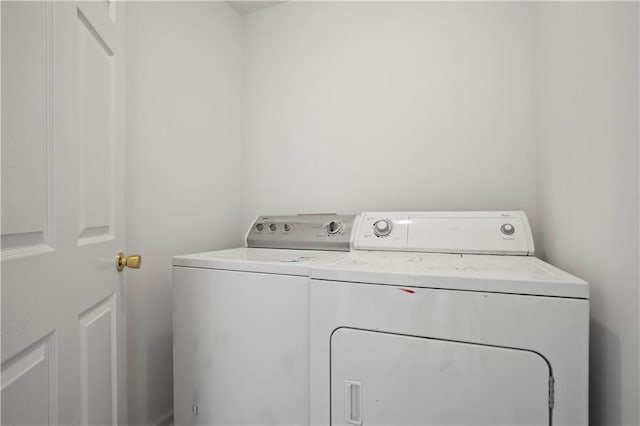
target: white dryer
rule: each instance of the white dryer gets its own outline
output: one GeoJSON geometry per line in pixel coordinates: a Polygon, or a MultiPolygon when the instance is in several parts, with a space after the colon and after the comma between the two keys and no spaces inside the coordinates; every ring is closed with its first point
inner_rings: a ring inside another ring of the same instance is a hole
{"type": "Polygon", "coordinates": [[[312,268],[310,291],[310,424],[361,425],[588,425],[589,284],[534,257],[533,241],[527,219],[523,212],[408,213],[404,212],[363,213],[354,238],[354,250],[337,262],[312,268]]]}
{"type": "Polygon", "coordinates": [[[350,247],[354,216],[316,215],[261,217],[251,225],[245,240],[248,247],[173,257],[173,279],[174,423],[178,425],[303,425],[309,422],[308,311],[309,274],[311,266],[329,263],[340,259],[350,247]]]}

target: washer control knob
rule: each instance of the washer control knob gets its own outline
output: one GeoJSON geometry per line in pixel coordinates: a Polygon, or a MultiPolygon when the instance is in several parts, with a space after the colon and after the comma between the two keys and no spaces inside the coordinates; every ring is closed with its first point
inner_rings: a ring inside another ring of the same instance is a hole
{"type": "Polygon", "coordinates": [[[255,228],[258,232],[263,231],[264,227],[265,226],[261,223],[258,223],[255,227],[255,228]]]}
{"type": "Polygon", "coordinates": [[[383,237],[387,236],[391,233],[392,227],[392,222],[388,219],[383,219],[376,221],[373,225],[374,230],[374,234],[379,237],[383,237]]]}
{"type": "Polygon", "coordinates": [[[502,225],[500,229],[503,234],[508,235],[512,235],[515,231],[515,229],[513,225],[509,223],[506,223],[502,225]]]}
{"type": "Polygon", "coordinates": [[[327,232],[331,235],[336,234],[342,229],[342,225],[340,222],[334,221],[330,221],[326,226],[327,232]]]}
{"type": "Polygon", "coordinates": [[[269,227],[270,231],[275,232],[277,229],[277,225],[274,223],[270,224],[269,227]]]}

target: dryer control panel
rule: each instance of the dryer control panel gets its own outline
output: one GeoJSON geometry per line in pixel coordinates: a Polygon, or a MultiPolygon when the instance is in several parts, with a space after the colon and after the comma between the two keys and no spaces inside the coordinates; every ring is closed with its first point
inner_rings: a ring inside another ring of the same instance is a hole
{"type": "Polygon", "coordinates": [[[530,226],[526,214],[522,211],[499,211],[495,212],[363,212],[354,237],[354,249],[359,250],[378,250],[453,253],[522,255],[534,255],[534,244],[530,226]]]}
{"type": "Polygon", "coordinates": [[[310,214],[308,215],[284,216],[260,216],[253,222],[246,235],[246,246],[260,248],[304,249],[317,250],[349,251],[351,247],[351,237],[356,219],[356,215],[318,214],[310,214]]]}

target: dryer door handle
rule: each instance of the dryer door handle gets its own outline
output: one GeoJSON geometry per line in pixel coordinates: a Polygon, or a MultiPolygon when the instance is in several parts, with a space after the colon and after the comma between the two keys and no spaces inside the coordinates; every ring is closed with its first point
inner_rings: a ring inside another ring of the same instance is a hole
{"type": "Polygon", "coordinates": [[[360,426],[362,425],[362,386],[361,382],[345,380],[345,422],[349,424],[360,426]]]}

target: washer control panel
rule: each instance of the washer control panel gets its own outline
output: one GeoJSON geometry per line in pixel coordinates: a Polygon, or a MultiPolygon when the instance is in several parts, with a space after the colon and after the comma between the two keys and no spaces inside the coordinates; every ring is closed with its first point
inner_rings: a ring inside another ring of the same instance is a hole
{"type": "Polygon", "coordinates": [[[356,215],[318,214],[286,216],[259,216],[252,224],[247,233],[246,242],[246,247],[322,250],[349,251],[351,246],[351,236],[356,219],[356,215]]]}
{"type": "Polygon", "coordinates": [[[359,250],[381,250],[447,253],[500,254],[511,255],[534,255],[533,239],[528,219],[523,211],[497,212],[364,212],[361,216],[354,238],[354,249],[359,250]]]}

